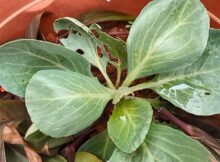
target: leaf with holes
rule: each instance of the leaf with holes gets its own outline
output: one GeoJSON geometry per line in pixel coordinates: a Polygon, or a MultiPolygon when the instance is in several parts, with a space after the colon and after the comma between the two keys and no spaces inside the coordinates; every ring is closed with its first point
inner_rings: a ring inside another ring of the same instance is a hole
{"type": "Polygon", "coordinates": [[[28,111],[34,124],[44,133],[53,137],[60,137],[69,136],[77,133],[81,131],[92,124],[96,120],[100,117],[107,103],[112,97],[114,94],[114,90],[109,89],[100,84],[96,79],[77,73],[68,71],[58,70],[43,70],[34,75],[27,87],[26,94],[26,103],[28,111]]]}
{"type": "Polygon", "coordinates": [[[219,45],[220,39],[220,30],[216,30],[212,29],[210,32],[210,35],[207,47],[203,55],[194,63],[189,67],[184,70],[173,72],[175,73],[161,74],[157,79],[157,86],[153,89],[165,99],[169,101],[178,107],[182,108],[184,110],[193,114],[200,115],[209,115],[216,114],[220,113],[220,107],[219,109],[220,102],[219,97],[220,99],[220,43],[219,45]]]}
{"type": "Polygon", "coordinates": [[[19,96],[24,97],[26,87],[28,83],[31,78],[37,71],[47,69],[60,69],[70,71],[78,72],[86,75],[91,76],[90,67],[89,63],[85,59],[78,55],[74,55],[72,51],[64,48],[62,46],[46,42],[34,40],[16,40],[18,41],[13,41],[6,44],[0,46],[0,84],[8,91],[19,96]]]}
{"type": "Polygon", "coordinates": [[[125,152],[130,153],[136,150],[143,142],[148,132],[152,118],[153,112],[151,108],[151,106],[148,101],[145,100],[140,98],[133,98],[126,100],[124,99],[119,102],[116,106],[114,111],[108,122],[108,131],[110,136],[112,140],[115,144],[121,150],[125,152]]]}
{"type": "Polygon", "coordinates": [[[105,161],[109,160],[112,155],[113,152],[115,148],[116,148],[114,144],[110,138],[107,131],[104,131],[93,137],[84,143],[79,149],[80,152],[88,152],[95,155],[102,160],[105,161]]]}
{"type": "Polygon", "coordinates": [[[124,85],[129,85],[134,79],[159,73],[173,71],[173,70],[182,69],[190,65],[201,56],[207,43],[209,26],[209,18],[205,9],[200,0],[154,0],[145,7],[132,25],[127,42],[128,60],[128,76],[125,81],[124,85]]]}
{"type": "Polygon", "coordinates": [[[169,127],[161,125],[156,124],[152,124],[143,144],[134,152],[131,154],[127,154],[117,149],[114,152],[109,162],[166,162],[211,162],[211,159],[214,158],[208,150],[203,146],[196,141],[188,137],[179,131],[169,127]]]}
{"type": "Polygon", "coordinates": [[[90,27],[91,30],[95,30],[98,34],[99,35],[98,38],[105,46],[107,46],[112,56],[118,59],[118,63],[121,69],[127,68],[127,58],[126,43],[123,41],[119,39],[116,39],[108,35],[104,32],[101,31],[101,27],[100,26],[96,24],[92,24],[90,27]]]}
{"type": "Polygon", "coordinates": [[[88,27],[83,24],[77,20],[73,18],[65,17],[67,18],[62,18],[55,21],[54,26],[54,27],[57,32],[63,30],[68,30],[69,33],[67,38],[60,39],[60,40],[65,47],[72,50],[77,52],[83,56],[86,59],[93,65],[97,67],[101,72],[107,81],[110,87],[113,88],[114,86],[110,80],[107,75],[106,68],[109,59],[104,46],[103,45],[95,36],[88,27]],[[99,49],[103,57],[99,57],[98,51],[99,49]]]}

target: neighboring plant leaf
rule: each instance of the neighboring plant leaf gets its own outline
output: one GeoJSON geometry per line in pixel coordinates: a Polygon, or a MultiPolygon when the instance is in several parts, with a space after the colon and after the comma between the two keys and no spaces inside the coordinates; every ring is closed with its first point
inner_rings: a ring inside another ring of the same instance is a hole
{"type": "Polygon", "coordinates": [[[5,147],[5,150],[7,162],[31,162],[29,161],[28,161],[27,157],[23,154],[23,150],[22,146],[18,145],[8,145],[8,143],[5,147]]]}
{"type": "Polygon", "coordinates": [[[109,61],[109,59],[105,49],[103,45],[95,36],[88,27],[83,24],[76,19],[67,17],[65,18],[57,19],[54,24],[55,31],[57,32],[63,30],[68,30],[69,32],[68,38],[66,38],[60,39],[61,43],[67,48],[73,51],[75,51],[79,53],[93,65],[97,67],[101,72],[105,78],[108,83],[110,87],[114,89],[114,86],[110,80],[107,75],[106,68],[107,64],[109,61]],[[98,48],[100,49],[102,53],[102,57],[101,58],[98,54],[98,48]]]}
{"type": "Polygon", "coordinates": [[[110,36],[104,32],[101,31],[101,27],[97,24],[92,24],[90,27],[91,30],[95,30],[99,35],[98,38],[103,44],[107,46],[112,56],[118,58],[118,63],[121,67],[121,69],[127,68],[127,57],[126,44],[123,40],[117,39],[114,38],[110,36]]]}
{"type": "Polygon", "coordinates": [[[143,142],[148,132],[152,118],[153,112],[151,108],[151,106],[149,102],[143,99],[139,98],[132,98],[127,100],[125,99],[121,100],[116,106],[114,111],[108,122],[108,128],[109,136],[110,136],[112,140],[119,149],[125,152],[130,153],[136,150],[143,142]]]}
{"type": "Polygon", "coordinates": [[[103,162],[100,160],[95,156],[89,153],[85,152],[77,152],[75,158],[75,162],[103,162]]]}
{"type": "Polygon", "coordinates": [[[45,134],[49,135],[53,137],[64,137],[72,135],[77,133],[84,129],[90,125],[96,120],[100,117],[107,103],[113,96],[115,91],[107,88],[102,85],[94,78],[83,75],[78,73],[66,71],[58,70],[43,70],[34,75],[27,87],[26,94],[26,103],[28,111],[34,124],[45,134]]]}
{"type": "Polygon", "coordinates": [[[201,56],[207,43],[209,26],[209,18],[205,8],[199,0],[154,0],[145,7],[132,25],[127,42],[128,60],[128,76],[124,84],[125,85],[129,85],[134,79],[159,73],[173,71],[173,70],[182,69],[190,65],[201,56]]]}
{"type": "Polygon", "coordinates": [[[3,130],[2,136],[2,140],[6,143],[12,144],[21,145],[24,147],[24,150],[29,161],[34,162],[42,162],[41,158],[33,149],[29,147],[20,135],[18,131],[12,126],[5,126],[3,130]]]}
{"type": "Polygon", "coordinates": [[[79,151],[82,152],[88,152],[95,155],[102,160],[105,161],[109,160],[112,155],[113,151],[114,151],[115,147],[114,143],[113,143],[108,134],[107,130],[104,131],[93,137],[87,141],[80,147],[79,151]]]}
{"type": "Polygon", "coordinates": [[[49,153],[49,149],[52,149],[62,145],[69,142],[71,139],[71,137],[57,138],[53,138],[44,134],[38,130],[38,128],[33,124],[28,130],[25,136],[25,138],[26,142],[40,152],[44,152],[49,153]]]}
{"type": "Polygon", "coordinates": [[[59,155],[56,156],[52,157],[47,156],[43,156],[42,158],[43,162],[68,162],[64,159],[65,158],[59,155]]]}
{"type": "Polygon", "coordinates": [[[104,22],[109,21],[128,21],[136,19],[134,18],[136,17],[123,13],[114,11],[102,10],[97,10],[95,11],[91,11],[81,14],[78,18],[82,23],[86,25],[90,25],[94,23],[104,22]]]}
{"type": "Polygon", "coordinates": [[[29,118],[29,116],[26,109],[25,104],[24,102],[17,100],[0,100],[0,125],[4,123],[15,122],[20,122],[24,120],[28,120],[29,118]]]}
{"type": "Polygon", "coordinates": [[[189,67],[183,70],[174,72],[175,73],[161,74],[157,79],[157,83],[160,84],[153,89],[158,93],[165,99],[184,110],[193,114],[200,115],[211,115],[220,113],[220,107],[219,109],[220,101],[219,99],[220,97],[220,43],[219,45],[220,39],[220,30],[216,30],[212,29],[210,32],[210,35],[207,47],[203,55],[194,63],[189,67]]]}
{"type": "Polygon", "coordinates": [[[33,19],[30,24],[25,34],[25,38],[30,39],[36,39],[37,37],[40,24],[42,16],[46,13],[44,12],[40,12],[42,13],[37,14],[33,19]]]}
{"type": "Polygon", "coordinates": [[[13,41],[6,44],[0,46],[0,83],[6,90],[15,94],[19,96],[24,97],[26,87],[30,79],[37,71],[45,69],[59,69],[72,71],[82,73],[91,76],[90,67],[89,63],[85,59],[71,51],[59,45],[54,44],[46,42],[34,40],[16,40],[18,41],[13,41]]]}
{"type": "Polygon", "coordinates": [[[131,154],[127,154],[117,149],[114,152],[109,162],[119,162],[117,161],[124,162],[210,162],[213,157],[209,151],[206,148],[196,141],[187,136],[181,132],[170,127],[156,124],[152,124],[144,143],[137,150],[131,154]]]}

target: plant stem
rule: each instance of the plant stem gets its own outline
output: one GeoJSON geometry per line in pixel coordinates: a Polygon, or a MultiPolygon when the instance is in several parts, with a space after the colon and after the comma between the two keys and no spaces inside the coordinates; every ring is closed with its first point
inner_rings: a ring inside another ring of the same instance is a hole
{"type": "Polygon", "coordinates": [[[116,90],[114,89],[116,89],[109,77],[105,72],[101,71],[101,72],[107,83],[109,88],[116,90]]]}
{"type": "Polygon", "coordinates": [[[115,86],[117,88],[119,86],[121,79],[121,66],[119,64],[117,67],[117,78],[115,86]]]}
{"type": "Polygon", "coordinates": [[[146,89],[158,86],[158,82],[149,81],[149,82],[144,83],[136,85],[137,86],[130,87],[131,91],[134,92],[140,90],[146,89]]]}

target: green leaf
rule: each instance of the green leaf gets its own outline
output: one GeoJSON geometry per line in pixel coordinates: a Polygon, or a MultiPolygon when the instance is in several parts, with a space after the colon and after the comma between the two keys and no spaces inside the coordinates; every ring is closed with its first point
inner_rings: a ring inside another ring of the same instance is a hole
{"type": "Polygon", "coordinates": [[[60,137],[69,136],[75,134],[84,129],[90,125],[99,118],[103,111],[108,101],[112,98],[114,94],[114,90],[109,89],[100,84],[95,78],[89,77],[78,73],[60,70],[43,70],[34,75],[27,87],[26,94],[26,103],[28,111],[34,124],[45,134],[49,135],[53,137],[60,137]]]}
{"type": "Polygon", "coordinates": [[[107,131],[104,131],[93,137],[84,143],[79,149],[80,152],[88,152],[95,155],[99,158],[105,161],[109,160],[112,155],[113,152],[115,148],[115,146],[111,139],[110,138],[107,131]]]}
{"type": "Polygon", "coordinates": [[[211,30],[209,39],[207,47],[203,55],[194,63],[189,67],[183,70],[161,75],[157,78],[157,82],[158,86],[153,89],[158,93],[165,99],[184,110],[193,114],[200,115],[211,115],[220,113],[220,107],[219,109],[220,102],[219,98],[220,98],[220,41],[220,30],[211,30]]]}
{"type": "Polygon", "coordinates": [[[6,90],[15,94],[19,96],[24,97],[26,87],[28,83],[31,78],[37,71],[47,69],[59,69],[72,71],[82,73],[91,76],[90,67],[89,63],[80,56],[75,54],[71,51],[59,45],[54,44],[46,42],[34,40],[16,40],[18,41],[13,41],[6,44],[0,46],[0,83],[6,90]]]}
{"type": "Polygon", "coordinates": [[[36,150],[41,151],[46,148],[48,149],[52,149],[62,145],[69,142],[71,139],[71,137],[55,138],[53,138],[44,134],[41,132],[39,130],[33,123],[26,133],[25,137],[25,141],[29,143],[28,144],[36,150]]]}
{"type": "Polygon", "coordinates": [[[128,60],[128,76],[124,84],[127,86],[135,79],[142,77],[160,73],[167,72],[179,69],[182,69],[190,65],[201,56],[207,44],[209,25],[209,18],[205,9],[200,0],[154,0],[145,7],[137,18],[131,28],[127,42],[128,60]]]}
{"type": "Polygon", "coordinates": [[[78,17],[80,18],[78,18],[83,24],[90,25],[94,23],[104,22],[109,21],[125,21],[134,20],[135,18],[136,17],[123,13],[114,11],[102,10],[97,10],[93,11],[90,11],[83,14],[78,17]]]}
{"type": "Polygon", "coordinates": [[[103,162],[100,160],[95,156],[89,153],[85,152],[77,152],[75,158],[75,162],[103,162]]]}
{"type": "Polygon", "coordinates": [[[123,69],[127,67],[127,57],[126,44],[123,40],[117,39],[114,38],[110,36],[104,32],[101,31],[101,27],[97,24],[92,24],[90,27],[91,30],[95,30],[99,35],[98,38],[103,44],[107,46],[112,56],[117,58],[119,59],[118,61],[119,67],[120,65],[122,70],[123,69]]]}
{"type": "Polygon", "coordinates": [[[67,48],[77,52],[83,56],[86,59],[93,65],[97,67],[101,72],[107,81],[109,85],[112,89],[114,86],[110,80],[107,75],[106,68],[107,64],[109,60],[108,56],[103,45],[95,36],[88,27],[83,24],[76,19],[67,17],[64,18],[61,18],[56,20],[54,24],[55,31],[57,32],[61,30],[68,30],[69,32],[68,38],[66,38],[60,39],[61,43],[67,48]],[[98,48],[101,49],[103,57],[99,57],[98,52],[98,48]]]}
{"type": "Polygon", "coordinates": [[[42,158],[43,162],[68,162],[64,159],[65,158],[59,155],[56,156],[52,157],[47,156],[43,156],[42,158]]]}
{"type": "Polygon", "coordinates": [[[127,154],[117,149],[114,152],[109,162],[165,162],[210,162],[213,157],[210,153],[206,148],[196,141],[187,136],[181,132],[170,127],[156,124],[152,124],[144,143],[134,152],[131,154],[127,154]]]}
{"type": "Polygon", "coordinates": [[[121,100],[116,106],[110,119],[108,123],[108,128],[109,136],[110,136],[112,140],[119,149],[125,152],[130,153],[136,150],[143,142],[148,132],[152,118],[153,112],[149,103],[149,102],[143,99],[137,98],[131,98],[133,99],[124,100],[126,99],[121,100]]]}

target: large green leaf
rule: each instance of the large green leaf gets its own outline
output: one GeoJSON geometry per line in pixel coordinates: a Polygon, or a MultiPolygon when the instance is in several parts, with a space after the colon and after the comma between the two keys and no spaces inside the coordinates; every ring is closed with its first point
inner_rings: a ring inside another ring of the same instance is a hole
{"type": "Polygon", "coordinates": [[[129,85],[134,79],[154,74],[185,68],[194,62],[203,52],[207,43],[209,26],[209,18],[205,9],[200,0],[154,0],[146,6],[137,18],[131,28],[127,43],[128,59],[128,77],[123,85],[129,85]]]}
{"type": "Polygon", "coordinates": [[[137,98],[133,98],[126,100],[124,99],[119,102],[116,106],[114,111],[108,123],[108,128],[109,136],[110,136],[112,140],[119,149],[125,152],[130,153],[136,150],[143,142],[150,127],[150,125],[152,118],[153,112],[151,108],[151,106],[149,102],[143,99],[137,98]]]}
{"type": "Polygon", "coordinates": [[[77,152],[75,158],[75,162],[103,162],[100,160],[95,156],[89,153],[85,152],[77,152]]]}
{"type": "Polygon", "coordinates": [[[104,47],[101,43],[95,36],[88,27],[83,24],[76,19],[67,17],[63,18],[61,18],[56,20],[54,24],[54,27],[57,32],[61,30],[68,30],[69,34],[67,38],[64,38],[60,39],[60,40],[65,47],[72,50],[77,52],[80,54],[92,64],[98,68],[106,79],[109,84],[112,88],[114,87],[107,75],[106,68],[109,59],[106,52],[104,47]],[[100,57],[99,58],[98,52],[98,48],[101,49],[102,55],[104,56],[100,57]]]}
{"type": "Polygon", "coordinates": [[[163,98],[168,100],[176,106],[181,108],[188,112],[198,115],[209,115],[216,114],[220,113],[220,99],[219,101],[220,95],[220,30],[211,30],[209,39],[207,47],[203,55],[193,64],[189,67],[184,70],[178,71],[171,73],[160,75],[157,79],[157,84],[159,85],[154,88],[163,98]]]}
{"type": "Polygon", "coordinates": [[[177,130],[171,128],[167,126],[152,124],[144,143],[134,152],[131,154],[127,154],[117,149],[114,152],[109,162],[165,162],[210,162],[213,157],[208,150],[196,141],[185,135],[181,132],[177,130]]]}
{"type": "Polygon", "coordinates": [[[71,51],[59,45],[54,44],[46,42],[34,40],[17,40],[4,45],[0,46],[0,83],[6,90],[15,94],[19,96],[24,96],[26,87],[30,79],[37,71],[45,69],[59,69],[72,71],[82,73],[86,75],[91,75],[89,65],[89,63],[80,56],[75,54],[71,51]]]}
{"type": "Polygon", "coordinates": [[[114,95],[114,91],[107,88],[103,86],[94,78],[89,77],[78,73],[60,70],[43,70],[34,75],[27,87],[26,94],[26,103],[28,111],[34,124],[45,134],[49,135],[53,137],[62,137],[71,135],[75,134],[84,129],[90,125],[99,118],[103,111],[107,103],[112,97],[114,95]]]}
{"type": "Polygon", "coordinates": [[[115,148],[115,146],[111,139],[110,138],[107,131],[104,131],[93,137],[86,142],[80,147],[79,151],[84,152],[88,152],[95,155],[102,160],[105,161],[109,160],[112,155],[113,152],[115,148]]]}

